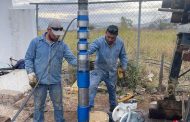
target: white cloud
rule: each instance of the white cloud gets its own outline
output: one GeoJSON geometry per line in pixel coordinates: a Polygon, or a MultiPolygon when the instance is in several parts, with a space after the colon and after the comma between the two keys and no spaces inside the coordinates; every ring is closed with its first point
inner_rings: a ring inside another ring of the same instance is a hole
{"type": "Polygon", "coordinates": [[[71,16],[76,14],[69,14],[71,13],[67,14],[69,13],[57,12],[58,13],[52,12],[47,12],[49,13],[45,12],[40,12],[39,15],[40,18],[50,18],[54,17],[52,18],[63,19],[68,18],[68,16],[71,16]]]}
{"type": "Polygon", "coordinates": [[[13,4],[16,5],[25,5],[31,3],[40,3],[43,2],[41,3],[46,2],[74,2],[77,0],[13,0],[13,4]]]}
{"type": "MultiPolygon", "coordinates": [[[[89,4],[89,7],[88,5],[89,10],[90,20],[96,23],[103,22],[119,22],[122,16],[130,19],[134,21],[133,22],[135,25],[137,23],[139,8],[139,3],[137,2],[126,2],[122,3],[114,3],[94,4],[89,4]]],[[[54,6],[49,5],[47,6],[40,6],[39,13],[39,17],[42,18],[57,18],[66,20],[70,20],[73,18],[77,17],[77,12],[78,10],[77,5],[66,6],[62,7],[59,5],[52,5],[54,6]]],[[[152,21],[156,18],[154,17],[158,18],[162,15],[165,15],[169,18],[171,17],[166,15],[168,13],[162,13],[158,12],[158,8],[160,8],[162,2],[160,1],[155,1],[153,2],[143,2],[142,5],[142,22],[146,23],[147,22],[152,21]]],[[[36,2],[38,3],[43,2],[76,2],[79,0],[13,0],[17,5],[20,4],[27,4],[33,2],[33,3],[36,2]]],[[[107,1],[105,0],[88,0],[89,2],[100,1],[107,1]]],[[[116,0],[112,0],[114,1],[116,0]]]]}

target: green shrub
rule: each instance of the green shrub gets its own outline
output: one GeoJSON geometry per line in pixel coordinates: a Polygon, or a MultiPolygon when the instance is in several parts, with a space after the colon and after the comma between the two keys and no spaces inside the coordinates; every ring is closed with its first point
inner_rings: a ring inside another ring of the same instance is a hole
{"type": "Polygon", "coordinates": [[[139,66],[137,66],[136,62],[132,61],[129,61],[128,64],[127,70],[125,74],[126,75],[125,77],[120,79],[119,77],[118,80],[117,85],[120,87],[126,87],[130,89],[134,89],[137,87],[135,86],[139,84],[142,82],[140,82],[142,78],[142,76],[141,72],[142,68],[139,66]]]}

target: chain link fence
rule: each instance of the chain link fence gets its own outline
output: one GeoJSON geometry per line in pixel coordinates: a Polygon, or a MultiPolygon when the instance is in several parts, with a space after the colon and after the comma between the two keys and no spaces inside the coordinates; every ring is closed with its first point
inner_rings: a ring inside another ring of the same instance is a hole
{"type": "MultiPolygon", "coordinates": [[[[89,2],[89,20],[90,24],[89,26],[90,32],[90,36],[89,41],[92,42],[96,38],[97,38],[105,33],[105,29],[108,25],[113,24],[118,25],[120,29],[119,32],[119,36],[123,39],[128,53],[129,59],[137,59],[137,53],[139,53],[139,58],[142,59],[151,58],[160,60],[162,53],[164,53],[167,58],[166,59],[170,61],[175,44],[176,36],[176,31],[175,33],[176,26],[170,23],[171,13],[163,12],[158,11],[158,8],[161,8],[162,1],[149,1],[141,3],[141,8],[139,2],[119,2],[115,1],[109,2],[89,2]],[[139,8],[141,11],[141,15],[139,15],[139,8]],[[138,43],[138,41],[138,33],[140,36],[138,43]],[[140,24],[140,29],[138,25],[138,24],[140,24]]],[[[53,18],[57,18],[62,20],[65,30],[71,20],[77,17],[78,5],[77,3],[36,3],[37,9],[38,7],[37,14],[37,25],[38,35],[47,30],[48,22],[53,18]]],[[[71,26],[65,40],[67,43],[76,54],[76,46],[77,42],[76,33],[77,27],[77,23],[78,22],[74,21],[71,26]]]]}
{"type": "MultiPolygon", "coordinates": [[[[136,60],[140,63],[141,61],[148,62],[143,60],[154,60],[158,63],[153,69],[150,61],[147,66],[150,67],[148,72],[157,72],[154,74],[159,74],[160,67],[159,66],[162,54],[166,57],[164,58],[165,62],[171,62],[174,48],[176,43],[176,25],[171,23],[170,24],[171,13],[158,11],[158,8],[161,8],[162,2],[161,0],[152,0],[150,1],[138,1],[134,2],[130,1],[115,1],[107,2],[109,1],[101,2],[90,2],[88,7],[89,11],[89,18],[90,26],[89,24],[90,35],[89,42],[91,42],[95,39],[105,34],[105,30],[108,25],[113,24],[118,25],[119,29],[119,35],[123,40],[128,54],[129,60],[136,60]]],[[[66,29],[71,20],[77,17],[78,5],[77,3],[35,3],[37,10],[37,29],[39,35],[43,33],[47,29],[48,23],[52,18],[56,18],[61,19],[63,23],[64,29],[66,29]]],[[[77,53],[77,21],[74,21],[71,26],[64,40],[69,46],[76,55],[77,53]]],[[[168,73],[168,67],[167,70],[168,73]]]]}

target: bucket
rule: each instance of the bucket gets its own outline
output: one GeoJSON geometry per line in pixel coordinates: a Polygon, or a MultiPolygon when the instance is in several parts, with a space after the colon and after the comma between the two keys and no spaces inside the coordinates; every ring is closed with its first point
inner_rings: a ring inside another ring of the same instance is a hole
{"type": "Polygon", "coordinates": [[[90,113],[90,122],[109,122],[109,118],[108,114],[102,111],[93,111],[91,112],[90,113]]]}

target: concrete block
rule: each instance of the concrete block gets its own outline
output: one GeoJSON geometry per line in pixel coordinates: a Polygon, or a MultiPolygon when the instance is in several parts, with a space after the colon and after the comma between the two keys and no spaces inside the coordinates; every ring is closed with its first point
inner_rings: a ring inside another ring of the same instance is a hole
{"type": "Polygon", "coordinates": [[[0,103],[4,104],[7,103],[5,104],[9,103],[12,104],[16,102],[17,101],[22,98],[23,94],[22,92],[11,90],[0,90],[0,96],[1,100],[0,98],[0,103]]]}
{"type": "Polygon", "coordinates": [[[26,70],[24,69],[16,69],[18,70],[13,70],[13,71],[5,75],[1,76],[0,77],[0,90],[6,89],[9,90],[13,90],[23,92],[29,91],[28,90],[32,88],[29,86],[29,82],[26,70]]]}
{"type": "MultiPolygon", "coordinates": [[[[6,116],[11,118],[12,119],[18,111],[18,109],[16,109],[13,107],[8,105],[4,105],[0,104],[0,115],[2,116],[6,116]]],[[[15,122],[24,122],[24,120],[30,116],[32,112],[30,111],[22,110],[18,117],[16,118],[15,122]]],[[[1,120],[0,122],[2,122],[1,120]]]]}
{"type": "Polygon", "coordinates": [[[0,114],[0,122],[11,122],[11,119],[10,118],[6,116],[1,116],[0,114]]]}

